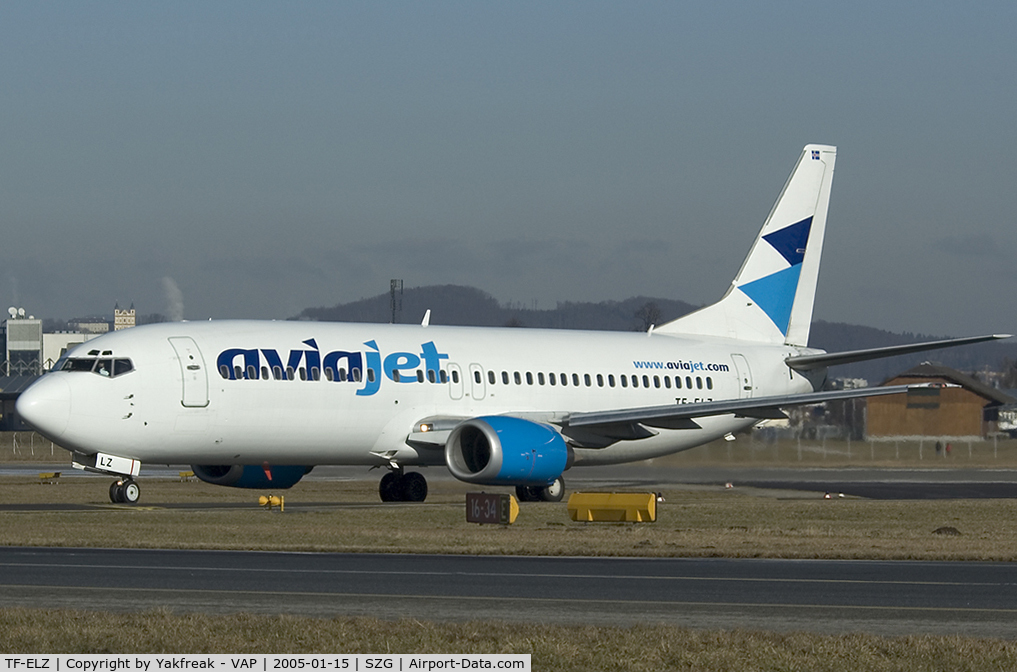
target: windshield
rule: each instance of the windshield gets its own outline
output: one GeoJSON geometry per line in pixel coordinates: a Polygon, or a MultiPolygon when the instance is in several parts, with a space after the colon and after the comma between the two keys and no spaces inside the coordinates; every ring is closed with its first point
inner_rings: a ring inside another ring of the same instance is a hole
{"type": "Polygon", "coordinates": [[[126,358],[99,358],[89,357],[85,358],[75,357],[65,359],[59,370],[75,372],[91,372],[107,378],[111,378],[126,374],[134,370],[131,360],[126,358]]]}

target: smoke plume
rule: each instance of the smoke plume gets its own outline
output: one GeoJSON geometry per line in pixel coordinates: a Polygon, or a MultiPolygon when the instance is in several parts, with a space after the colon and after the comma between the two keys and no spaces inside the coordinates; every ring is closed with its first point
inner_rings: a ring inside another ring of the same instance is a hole
{"type": "Polygon", "coordinates": [[[168,276],[162,278],[162,283],[167,302],[167,316],[169,321],[183,321],[184,317],[183,295],[181,291],[174,280],[168,276]]]}

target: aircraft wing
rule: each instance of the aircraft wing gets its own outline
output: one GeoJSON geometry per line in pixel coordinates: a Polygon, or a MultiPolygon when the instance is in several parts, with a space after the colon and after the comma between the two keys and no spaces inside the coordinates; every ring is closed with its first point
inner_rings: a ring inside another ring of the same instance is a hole
{"type": "Polygon", "coordinates": [[[1009,334],[988,335],[941,340],[918,343],[850,351],[787,357],[784,362],[792,369],[802,371],[831,366],[937,349],[957,346],[993,340],[1011,338],[1009,334]]]}
{"type": "Polygon", "coordinates": [[[695,418],[731,414],[749,418],[770,419],[787,418],[780,407],[814,404],[830,401],[904,393],[910,389],[957,386],[938,383],[889,386],[737,399],[592,412],[571,413],[561,422],[563,434],[588,447],[604,447],[617,441],[644,438],[657,434],[649,428],[675,429],[692,429],[700,427],[695,418]]]}

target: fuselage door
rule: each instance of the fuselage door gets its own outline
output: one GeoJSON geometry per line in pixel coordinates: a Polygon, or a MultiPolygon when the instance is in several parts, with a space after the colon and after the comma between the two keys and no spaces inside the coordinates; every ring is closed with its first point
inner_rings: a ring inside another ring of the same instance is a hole
{"type": "Polygon", "coordinates": [[[732,357],[738,377],[739,384],[739,398],[747,398],[752,396],[753,392],[753,385],[751,371],[746,358],[740,354],[732,354],[732,357]]]}
{"type": "Polygon", "coordinates": [[[464,388],[461,370],[457,364],[453,363],[447,364],[449,391],[451,399],[455,400],[459,400],[463,398],[464,388]]]}
{"type": "Polygon", "coordinates": [[[474,400],[482,400],[486,395],[486,383],[484,379],[484,370],[482,366],[474,363],[470,365],[470,382],[472,386],[472,395],[474,400]]]}
{"type": "Polygon", "coordinates": [[[203,357],[195,341],[189,337],[169,337],[169,341],[176,353],[182,376],[182,405],[186,407],[206,407],[209,403],[207,371],[203,357]]]}

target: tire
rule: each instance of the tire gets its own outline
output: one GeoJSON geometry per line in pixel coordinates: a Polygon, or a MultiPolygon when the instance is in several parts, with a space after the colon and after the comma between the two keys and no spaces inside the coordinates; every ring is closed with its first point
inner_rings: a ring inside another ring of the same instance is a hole
{"type": "Polygon", "coordinates": [[[545,487],[537,488],[537,496],[540,501],[549,502],[560,502],[563,498],[565,490],[564,478],[560,476],[549,485],[545,487]]]}
{"type": "Polygon", "coordinates": [[[109,494],[109,498],[112,503],[123,503],[122,496],[122,483],[119,481],[115,481],[110,485],[109,494]]]}
{"type": "Polygon", "coordinates": [[[421,474],[417,472],[408,472],[401,479],[402,501],[421,502],[425,501],[428,491],[428,486],[425,477],[421,474]]]}
{"type": "Polygon", "coordinates": [[[382,477],[379,486],[379,492],[382,502],[401,501],[401,480],[400,475],[395,472],[390,471],[382,477]]]}
{"type": "Polygon", "coordinates": [[[125,481],[121,488],[123,502],[131,504],[137,503],[140,497],[140,488],[136,482],[132,480],[125,481]]]}
{"type": "Polygon", "coordinates": [[[528,502],[539,501],[537,496],[533,488],[528,486],[516,486],[516,497],[521,502],[528,502]]]}

